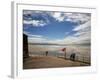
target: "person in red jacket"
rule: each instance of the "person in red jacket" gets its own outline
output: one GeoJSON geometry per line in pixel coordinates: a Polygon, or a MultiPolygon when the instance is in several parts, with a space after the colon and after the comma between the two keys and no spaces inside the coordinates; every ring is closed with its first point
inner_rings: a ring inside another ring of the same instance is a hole
{"type": "Polygon", "coordinates": [[[64,48],[60,51],[63,51],[65,53],[64,56],[65,60],[66,58],[66,48],[64,48]]]}

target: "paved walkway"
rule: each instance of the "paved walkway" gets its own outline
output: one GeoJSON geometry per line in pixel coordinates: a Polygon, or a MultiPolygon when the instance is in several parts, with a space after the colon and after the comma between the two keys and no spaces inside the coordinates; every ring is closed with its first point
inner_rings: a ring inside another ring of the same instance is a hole
{"type": "Polygon", "coordinates": [[[26,69],[30,69],[43,68],[51,68],[64,67],[69,67],[82,66],[88,66],[90,65],[85,63],[73,61],[69,60],[67,60],[60,58],[49,56],[34,56],[24,59],[23,68],[26,69]]]}

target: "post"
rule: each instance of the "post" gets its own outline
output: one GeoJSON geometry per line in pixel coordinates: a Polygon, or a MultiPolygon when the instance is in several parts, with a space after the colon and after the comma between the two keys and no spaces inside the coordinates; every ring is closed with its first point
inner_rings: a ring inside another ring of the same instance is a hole
{"type": "Polygon", "coordinates": [[[83,62],[85,62],[84,59],[84,55],[83,58],[83,62]]]}
{"type": "Polygon", "coordinates": [[[65,51],[65,56],[64,56],[66,60],[66,49],[65,51]]]}

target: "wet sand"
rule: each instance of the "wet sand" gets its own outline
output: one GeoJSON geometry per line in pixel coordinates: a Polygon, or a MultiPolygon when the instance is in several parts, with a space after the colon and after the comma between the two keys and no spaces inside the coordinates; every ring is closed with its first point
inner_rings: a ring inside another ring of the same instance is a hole
{"type": "Polygon", "coordinates": [[[90,65],[85,63],[79,62],[68,60],[64,60],[66,59],[56,57],[48,56],[30,56],[29,58],[25,58],[23,64],[23,69],[31,69],[44,68],[51,68],[64,67],[69,67],[82,66],[88,66],[90,65]]]}

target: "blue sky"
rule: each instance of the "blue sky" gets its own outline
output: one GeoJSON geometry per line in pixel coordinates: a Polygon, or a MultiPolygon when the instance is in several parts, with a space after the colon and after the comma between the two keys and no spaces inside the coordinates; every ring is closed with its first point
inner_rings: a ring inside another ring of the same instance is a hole
{"type": "Polygon", "coordinates": [[[65,44],[89,44],[90,42],[91,25],[91,14],[87,13],[78,13],[72,12],[74,13],[66,12],[67,13],[63,12],[55,12],[49,11],[51,12],[45,11],[36,11],[28,10],[24,10],[23,13],[23,31],[27,36],[28,34],[28,39],[29,43],[48,43],[65,44]]]}

